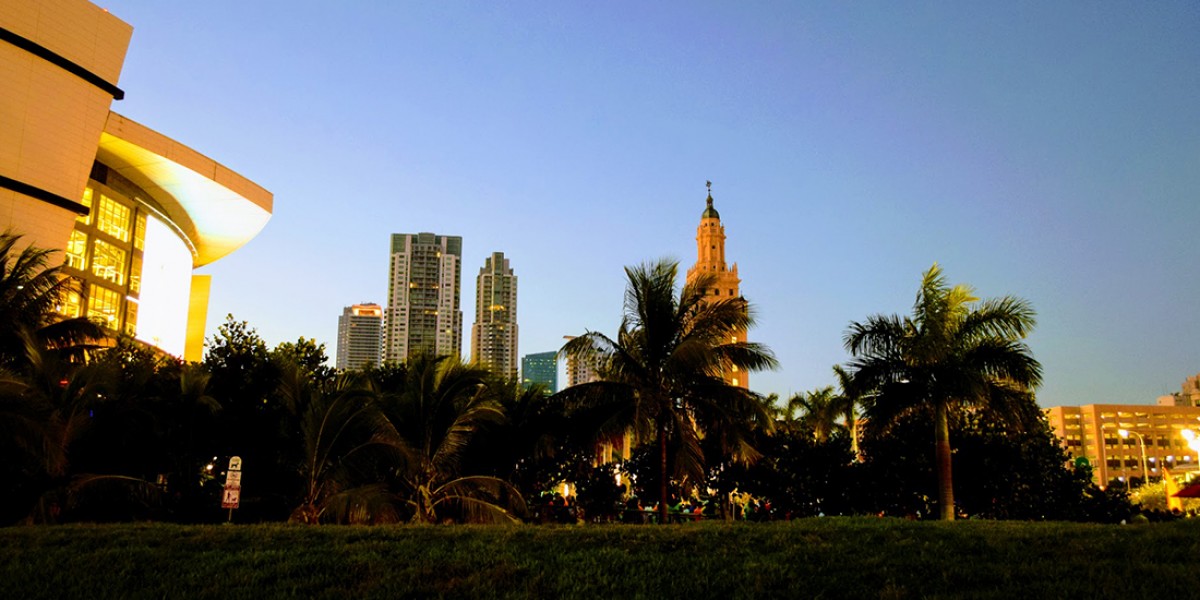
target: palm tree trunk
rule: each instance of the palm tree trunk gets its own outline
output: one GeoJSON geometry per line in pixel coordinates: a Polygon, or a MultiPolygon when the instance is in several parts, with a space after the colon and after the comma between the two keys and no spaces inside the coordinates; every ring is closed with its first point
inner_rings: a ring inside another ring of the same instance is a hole
{"type": "Polygon", "coordinates": [[[667,442],[667,434],[665,424],[659,422],[658,431],[658,439],[660,455],[660,475],[661,473],[660,485],[659,519],[661,524],[668,524],[668,465],[667,442]]]}
{"type": "Polygon", "coordinates": [[[935,456],[938,480],[939,504],[940,519],[950,521],[955,520],[955,512],[952,479],[952,461],[948,422],[948,408],[945,402],[937,402],[935,408],[935,456]]]}

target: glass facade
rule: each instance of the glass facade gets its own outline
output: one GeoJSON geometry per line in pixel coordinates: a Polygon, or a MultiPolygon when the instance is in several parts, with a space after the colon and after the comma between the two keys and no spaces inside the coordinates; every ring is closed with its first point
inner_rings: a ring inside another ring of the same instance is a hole
{"type": "Polygon", "coordinates": [[[122,242],[128,242],[130,238],[131,220],[130,222],[131,208],[120,203],[111,197],[101,194],[100,201],[97,206],[94,223],[97,229],[112,236],[122,242]]]}
{"type": "Polygon", "coordinates": [[[126,278],[126,252],[117,246],[98,239],[94,244],[92,258],[92,273],[99,278],[120,286],[124,285],[126,278]]]}
{"type": "Polygon", "coordinates": [[[107,174],[107,183],[96,180],[95,170],[81,202],[92,209],[88,216],[79,216],[66,246],[64,272],[80,280],[82,293],[71,293],[60,308],[60,312],[71,317],[84,315],[97,321],[111,331],[130,335],[176,355],[182,355],[185,347],[193,257],[191,249],[175,229],[163,221],[139,197],[140,188],[114,174],[107,174]]]}
{"type": "Polygon", "coordinates": [[[66,254],[66,266],[80,270],[86,270],[87,266],[87,262],[86,258],[88,237],[86,233],[77,230],[73,230],[65,250],[66,254]]]}

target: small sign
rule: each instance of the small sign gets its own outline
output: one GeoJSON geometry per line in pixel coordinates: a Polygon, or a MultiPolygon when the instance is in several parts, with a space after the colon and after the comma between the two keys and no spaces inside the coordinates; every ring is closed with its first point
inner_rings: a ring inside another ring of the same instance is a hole
{"type": "Polygon", "coordinates": [[[228,471],[225,483],[226,487],[236,487],[240,488],[241,481],[242,477],[242,471],[228,471]]]}
{"type": "Polygon", "coordinates": [[[242,460],[239,456],[234,456],[230,458],[228,469],[230,471],[242,471],[242,460]]]}
{"type": "Polygon", "coordinates": [[[233,509],[238,508],[240,497],[240,487],[230,486],[226,486],[224,489],[222,508],[227,509],[233,509]]]}

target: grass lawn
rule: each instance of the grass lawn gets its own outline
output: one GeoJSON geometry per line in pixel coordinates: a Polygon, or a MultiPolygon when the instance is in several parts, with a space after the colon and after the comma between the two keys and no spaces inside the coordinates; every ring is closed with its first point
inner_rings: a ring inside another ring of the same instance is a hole
{"type": "Polygon", "coordinates": [[[183,526],[160,524],[0,528],[0,598],[359,598],[363,597],[564,598],[1144,598],[1180,599],[1200,596],[1200,519],[1160,524],[1125,525],[962,521],[953,524],[865,518],[829,518],[765,524],[700,523],[671,526],[486,527],[464,526],[312,527],[279,525],[183,526]]]}

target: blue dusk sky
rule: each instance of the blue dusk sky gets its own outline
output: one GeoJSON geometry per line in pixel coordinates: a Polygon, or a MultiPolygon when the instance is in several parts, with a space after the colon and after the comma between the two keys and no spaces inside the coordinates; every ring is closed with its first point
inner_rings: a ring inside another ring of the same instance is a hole
{"type": "Polygon", "coordinates": [[[208,333],[230,313],[254,327],[269,344],[315,337],[333,356],[337,318],[347,304],[385,301],[390,233],[427,231],[463,237],[464,354],[469,354],[475,276],[490,252],[503,251],[519,277],[520,354],[557,350],[564,335],[594,330],[613,335],[621,317],[625,266],[669,256],[690,267],[708,179],[726,230],[728,259],[739,264],[743,293],[757,308],[758,325],[749,336],[775,350],[783,368],[751,378],[754,390],[786,396],[834,383],[830,366],[848,360],[841,339],[850,321],[911,310],[921,273],[938,261],[952,283],[969,283],[982,298],[1010,294],[1030,300],[1040,321],[1028,342],[1046,371],[1038,401],[1044,406],[1098,403],[1151,403],[1200,370],[1200,2],[429,2],[326,2],[109,0],[100,4],[135,28],[119,86],[128,94],[112,108],[213,158],[275,193],[274,217],[244,248],[201,271],[214,275],[208,333]]]}

